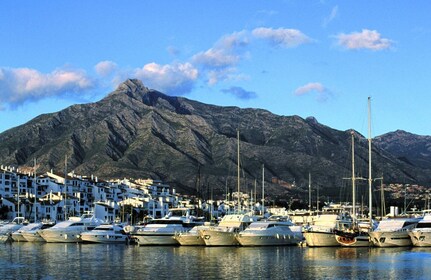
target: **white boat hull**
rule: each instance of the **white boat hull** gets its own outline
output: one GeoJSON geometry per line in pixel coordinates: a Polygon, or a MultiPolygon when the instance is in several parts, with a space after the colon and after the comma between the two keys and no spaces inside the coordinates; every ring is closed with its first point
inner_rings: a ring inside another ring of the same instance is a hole
{"type": "Polygon", "coordinates": [[[422,247],[430,247],[431,245],[431,232],[413,231],[408,233],[411,239],[413,246],[422,247]]]}
{"type": "Polygon", "coordinates": [[[295,245],[297,244],[302,240],[298,238],[295,238],[295,236],[289,235],[283,235],[279,234],[273,235],[248,235],[242,234],[240,233],[237,237],[237,239],[241,246],[276,246],[291,245],[295,245]]]}
{"type": "Polygon", "coordinates": [[[374,246],[381,247],[399,247],[412,246],[412,241],[407,231],[386,232],[382,231],[369,232],[370,238],[374,246]]]}
{"type": "Polygon", "coordinates": [[[129,241],[128,240],[127,236],[104,234],[106,235],[96,235],[84,234],[84,232],[81,236],[81,240],[82,242],[95,243],[126,243],[129,241]]]}
{"type": "Polygon", "coordinates": [[[0,243],[2,243],[11,242],[12,240],[11,236],[9,235],[11,234],[2,234],[4,235],[0,235],[0,243]]]}
{"type": "Polygon", "coordinates": [[[27,241],[23,236],[21,232],[13,232],[11,236],[12,240],[16,242],[25,242],[27,241]]]}
{"type": "Polygon", "coordinates": [[[80,239],[81,231],[66,231],[68,232],[59,231],[43,230],[39,232],[39,233],[44,240],[49,243],[75,243],[80,241],[80,239]]]}
{"type": "Polygon", "coordinates": [[[205,243],[201,236],[198,234],[190,234],[184,233],[186,234],[181,234],[177,235],[174,237],[180,245],[185,246],[205,246],[205,243]]]}
{"type": "Polygon", "coordinates": [[[235,232],[231,232],[212,230],[201,230],[201,232],[200,233],[204,241],[206,246],[236,246],[240,245],[237,239],[236,238],[236,234],[235,232]]]}
{"type": "Polygon", "coordinates": [[[37,231],[30,231],[26,232],[21,233],[26,240],[26,241],[31,242],[46,242],[40,235],[37,231]]]}
{"type": "Polygon", "coordinates": [[[140,246],[151,245],[179,245],[178,241],[174,238],[174,234],[154,234],[156,233],[149,234],[145,234],[139,233],[137,234],[133,234],[132,237],[140,246]]]}
{"type": "Polygon", "coordinates": [[[337,242],[337,241],[333,232],[319,232],[307,231],[309,232],[304,232],[303,235],[306,241],[307,246],[312,247],[336,247],[341,245],[337,242]]]}

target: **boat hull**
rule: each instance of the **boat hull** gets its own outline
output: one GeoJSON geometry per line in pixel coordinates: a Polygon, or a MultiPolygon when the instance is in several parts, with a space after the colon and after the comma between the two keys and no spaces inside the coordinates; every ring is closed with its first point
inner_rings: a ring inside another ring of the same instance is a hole
{"type": "Polygon", "coordinates": [[[70,231],[64,232],[45,230],[43,230],[39,232],[40,236],[48,243],[73,243],[80,242],[80,238],[81,232],[79,231],[70,231]]]}
{"type": "Polygon", "coordinates": [[[236,233],[234,232],[228,232],[213,230],[201,230],[200,234],[205,243],[206,246],[238,246],[240,245],[236,237],[236,233]]]}
{"type": "Polygon", "coordinates": [[[13,232],[11,236],[12,240],[16,242],[25,242],[27,241],[23,236],[21,232],[13,232]]]}
{"type": "Polygon", "coordinates": [[[237,239],[241,246],[285,246],[294,245],[298,244],[301,240],[291,235],[284,235],[280,234],[272,235],[248,235],[242,234],[240,233],[237,237],[237,239]]]}
{"type": "Polygon", "coordinates": [[[0,235],[0,243],[4,243],[13,241],[10,235],[11,234],[2,234],[4,235],[0,235]]]}
{"type": "Polygon", "coordinates": [[[181,246],[205,246],[205,243],[201,236],[198,234],[179,234],[174,237],[181,246]]]}
{"type": "Polygon", "coordinates": [[[128,243],[128,238],[127,236],[113,235],[108,234],[102,235],[96,235],[84,234],[84,232],[81,236],[81,240],[82,242],[91,243],[104,243],[108,244],[119,243],[128,243]]]}
{"type": "Polygon", "coordinates": [[[310,231],[308,232],[304,232],[303,235],[306,241],[308,247],[335,247],[340,246],[335,237],[335,233],[331,232],[316,232],[310,231]]]}
{"type": "Polygon", "coordinates": [[[413,246],[422,247],[430,247],[431,245],[431,231],[427,232],[419,231],[412,231],[408,233],[411,239],[413,246]]]}
{"type": "Polygon", "coordinates": [[[27,232],[23,232],[22,234],[24,238],[25,238],[27,242],[46,242],[40,235],[37,231],[29,231],[27,232]]]}
{"type": "Polygon", "coordinates": [[[379,231],[369,232],[370,238],[374,246],[381,247],[401,247],[412,246],[412,241],[407,231],[387,232],[385,232],[379,231]]]}
{"type": "Polygon", "coordinates": [[[144,234],[141,233],[137,234],[133,234],[132,237],[137,243],[137,244],[141,246],[152,245],[179,245],[178,241],[174,238],[174,234],[144,234]]]}

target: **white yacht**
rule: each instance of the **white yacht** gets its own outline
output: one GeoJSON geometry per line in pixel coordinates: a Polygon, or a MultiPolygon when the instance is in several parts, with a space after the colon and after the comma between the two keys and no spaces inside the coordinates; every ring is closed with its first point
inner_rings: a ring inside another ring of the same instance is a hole
{"type": "Polygon", "coordinates": [[[412,246],[412,241],[409,235],[409,230],[413,229],[419,222],[419,218],[391,218],[380,221],[378,226],[375,230],[369,233],[370,239],[374,246],[381,247],[393,247],[408,246],[412,246]]]}
{"type": "Polygon", "coordinates": [[[205,243],[201,236],[199,232],[200,230],[209,228],[210,226],[203,225],[199,225],[194,227],[190,230],[191,231],[177,233],[174,237],[174,238],[180,245],[185,246],[203,246],[206,244],[205,243]]]}
{"type": "Polygon", "coordinates": [[[42,225],[43,224],[40,222],[36,223],[32,223],[28,224],[13,232],[11,236],[14,242],[25,242],[28,241],[24,238],[23,233],[23,232],[31,230],[40,229],[42,225]]]}
{"type": "Polygon", "coordinates": [[[55,222],[49,221],[43,221],[43,222],[35,224],[34,227],[28,228],[30,229],[22,230],[21,233],[22,237],[28,242],[45,242],[45,240],[40,236],[39,231],[45,229],[49,228],[55,225],[55,222]]]}
{"type": "Polygon", "coordinates": [[[65,243],[78,242],[80,241],[80,236],[82,232],[90,230],[94,228],[102,223],[102,221],[91,214],[85,214],[80,217],[70,217],[69,220],[58,223],[52,227],[37,231],[40,235],[45,241],[50,243],[55,242],[65,243]]]}
{"type": "Polygon", "coordinates": [[[129,240],[129,236],[120,225],[114,224],[102,224],[90,231],[83,232],[80,237],[82,242],[97,243],[127,243],[129,240]]]}
{"type": "Polygon", "coordinates": [[[140,245],[179,245],[178,241],[173,237],[177,234],[189,231],[199,222],[194,216],[190,215],[190,209],[186,208],[175,208],[170,210],[169,214],[166,217],[158,219],[154,219],[142,226],[136,226],[131,234],[131,238],[136,241],[140,245]]]}
{"type": "Polygon", "coordinates": [[[409,235],[411,239],[413,246],[423,247],[427,247],[431,246],[431,213],[427,212],[424,216],[422,220],[420,220],[416,226],[416,227],[409,231],[409,235]]]}
{"type": "Polygon", "coordinates": [[[246,214],[230,214],[224,216],[220,222],[218,226],[211,227],[207,229],[200,230],[200,234],[204,241],[206,246],[238,246],[239,244],[238,240],[236,239],[236,235],[243,230],[255,220],[255,219],[250,216],[246,214]]]}
{"type": "Polygon", "coordinates": [[[24,218],[22,217],[15,217],[12,221],[12,222],[5,224],[1,227],[0,228],[0,243],[9,242],[7,241],[12,241],[12,236],[11,238],[12,233],[18,230],[24,226],[24,218]]]}
{"type": "Polygon", "coordinates": [[[265,221],[257,221],[250,224],[245,230],[240,232],[236,237],[241,246],[264,246],[287,245],[291,245],[298,244],[303,238],[301,227],[292,223],[291,220],[285,217],[275,216],[271,216],[265,221]]]}
{"type": "Polygon", "coordinates": [[[335,230],[340,220],[340,214],[331,214],[322,214],[315,217],[312,224],[305,227],[304,226],[303,235],[306,241],[307,246],[314,247],[325,247],[340,246],[335,237],[335,230]]]}

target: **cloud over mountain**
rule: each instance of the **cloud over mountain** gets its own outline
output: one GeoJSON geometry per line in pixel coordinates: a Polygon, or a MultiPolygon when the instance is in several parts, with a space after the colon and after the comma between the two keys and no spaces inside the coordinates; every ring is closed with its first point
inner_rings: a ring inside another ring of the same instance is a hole
{"type": "Polygon", "coordinates": [[[57,69],[49,73],[42,73],[37,70],[29,68],[0,68],[0,103],[9,105],[12,107],[18,106],[29,100],[38,100],[49,97],[70,95],[88,90],[94,87],[95,85],[94,81],[82,70],[57,69]]]}

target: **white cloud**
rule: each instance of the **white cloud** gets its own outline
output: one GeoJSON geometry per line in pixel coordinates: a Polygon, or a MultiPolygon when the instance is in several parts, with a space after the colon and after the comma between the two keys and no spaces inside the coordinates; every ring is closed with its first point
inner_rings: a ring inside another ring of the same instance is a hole
{"type": "Polygon", "coordinates": [[[234,78],[241,75],[235,75],[236,67],[243,57],[245,56],[244,49],[249,43],[246,30],[229,34],[222,37],[214,44],[214,46],[206,51],[200,52],[194,55],[191,59],[192,63],[201,68],[202,75],[206,76],[208,85],[213,85],[221,81],[234,78]]]}
{"type": "Polygon", "coordinates": [[[111,75],[117,68],[118,67],[117,64],[111,61],[105,60],[106,61],[102,61],[95,65],[95,69],[97,74],[103,77],[105,77],[111,75]]]}
{"type": "Polygon", "coordinates": [[[320,83],[316,82],[312,82],[300,87],[295,90],[294,94],[297,96],[302,96],[307,94],[316,93],[317,93],[317,100],[320,101],[326,101],[332,93],[325,87],[320,83]]]}
{"type": "Polygon", "coordinates": [[[256,38],[265,39],[269,40],[273,45],[287,48],[291,48],[296,47],[300,45],[312,42],[312,39],[311,39],[300,31],[295,29],[278,28],[278,29],[260,27],[253,30],[252,33],[256,38]]]}
{"type": "Polygon", "coordinates": [[[376,51],[387,49],[391,47],[394,41],[385,38],[381,38],[381,34],[374,30],[363,29],[362,32],[355,32],[348,34],[343,33],[336,36],[339,45],[347,49],[368,49],[376,51]]]}
{"type": "Polygon", "coordinates": [[[83,70],[73,70],[57,69],[48,74],[42,73],[34,69],[26,68],[0,68],[0,104],[7,104],[13,107],[21,104],[28,100],[38,100],[49,97],[67,95],[71,93],[80,93],[92,88],[94,86],[94,82],[87,76],[83,70]]]}
{"type": "Polygon", "coordinates": [[[177,63],[164,65],[160,65],[153,62],[134,70],[132,75],[137,78],[142,80],[146,84],[155,89],[173,95],[183,95],[191,91],[198,77],[199,71],[189,63],[177,63]]]}
{"type": "Polygon", "coordinates": [[[338,13],[338,6],[334,6],[331,11],[330,15],[328,17],[324,18],[323,23],[323,27],[326,27],[329,23],[335,19],[338,13]]]}

